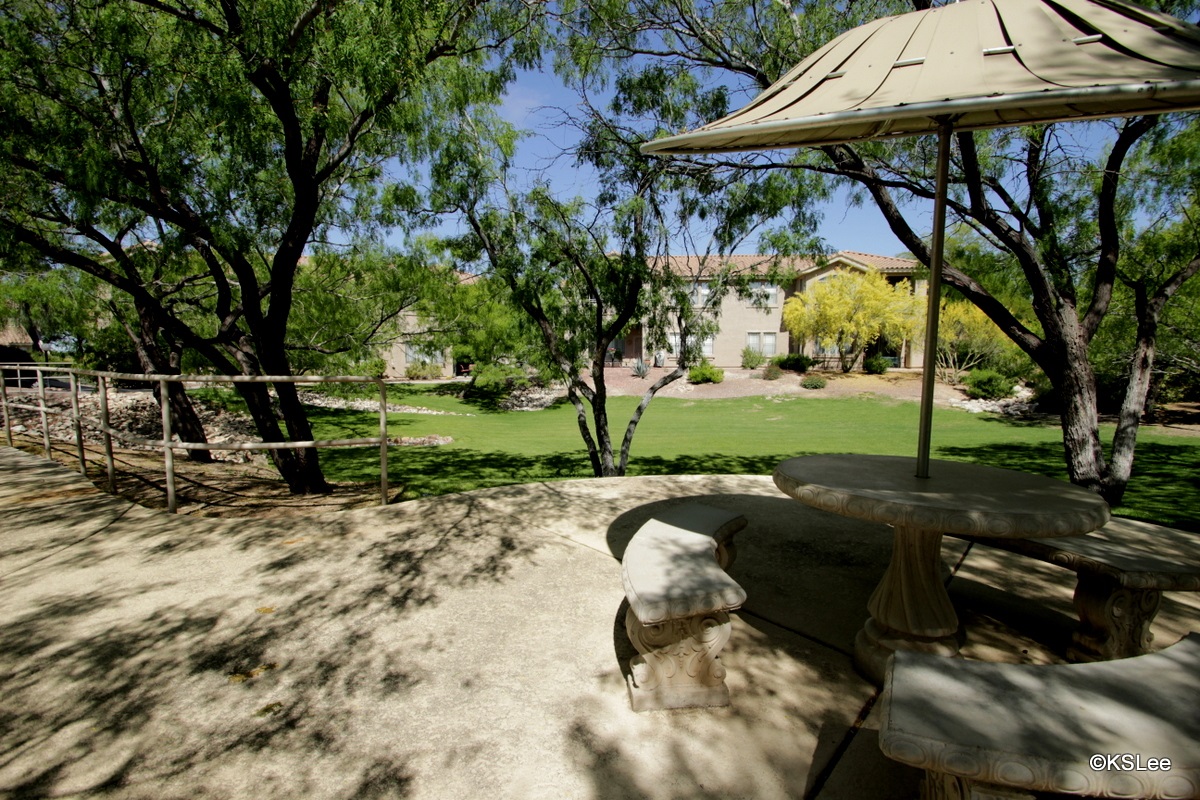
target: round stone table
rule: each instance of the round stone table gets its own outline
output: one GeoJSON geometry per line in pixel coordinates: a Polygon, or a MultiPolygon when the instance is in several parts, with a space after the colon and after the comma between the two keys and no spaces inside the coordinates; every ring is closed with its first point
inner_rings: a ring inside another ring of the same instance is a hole
{"type": "Polygon", "coordinates": [[[884,523],[895,527],[892,560],[868,604],[869,618],[855,640],[856,667],[867,677],[881,685],[888,656],[898,648],[950,655],[957,653],[958,619],[942,580],[940,550],[942,535],[948,533],[988,537],[1048,537],[1081,535],[1103,526],[1109,519],[1109,507],[1098,495],[1066,482],[1015,471],[958,462],[932,461],[929,478],[917,478],[915,457],[855,455],[819,455],[785,460],[774,470],[774,482],[787,495],[808,506],[849,517],[884,523]]]}

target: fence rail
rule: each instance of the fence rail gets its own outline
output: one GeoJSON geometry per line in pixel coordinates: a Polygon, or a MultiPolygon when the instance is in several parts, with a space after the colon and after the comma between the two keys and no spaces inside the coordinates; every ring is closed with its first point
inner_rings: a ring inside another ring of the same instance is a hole
{"type": "Polygon", "coordinates": [[[81,474],[86,475],[86,460],[83,439],[83,422],[89,423],[102,433],[109,492],[115,492],[115,466],[112,441],[160,449],[163,455],[168,511],[174,513],[177,509],[175,485],[174,450],[242,451],[321,448],[375,445],[379,447],[381,504],[387,505],[388,474],[387,386],[383,379],[358,376],[251,376],[161,375],[73,369],[65,366],[0,363],[0,405],[3,409],[5,435],[8,446],[13,446],[11,408],[39,412],[46,458],[51,458],[51,444],[48,421],[50,415],[70,416],[81,474]],[[217,443],[174,441],[170,405],[168,401],[170,383],[211,384],[261,383],[277,384],[370,383],[377,387],[379,394],[379,436],[366,438],[270,442],[261,441],[217,443]],[[108,402],[109,381],[124,381],[157,384],[160,398],[162,438],[158,439],[134,436],[111,425],[108,402]],[[79,410],[80,378],[94,379],[99,403],[100,419],[82,417],[79,410]],[[19,390],[31,371],[36,374],[37,405],[14,402],[9,395],[8,379],[14,376],[19,390]],[[70,411],[47,406],[47,388],[47,381],[62,381],[64,375],[70,395],[70,411]]]}

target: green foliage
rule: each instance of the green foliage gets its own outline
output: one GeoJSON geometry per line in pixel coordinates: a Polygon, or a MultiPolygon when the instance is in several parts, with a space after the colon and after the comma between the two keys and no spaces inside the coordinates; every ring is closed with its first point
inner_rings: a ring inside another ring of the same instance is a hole
{"type": "MultiPolygon", "coordinates": [[[[408,340],[429,352],[452,351],[455,362],[473,364],[472,378],[476,381],[484,374],[484,380],[502,380],[524,374],[527,368],[546,369],[546,361],[537,331],[516,305],[508,285],[494,274],[469,275],[454,272],[454,281],[437,291],[428,293],[418,307],[418,320],[408,340]]],[[[429,242],[428,246],[437,250],[438,256],[427,256],[432,261],[449,261],[467,255],[457,247],[461,242],[429,242]]]]}
{"type": "MultiPolygon", "coordinates": [[[[25,247],[91,275],[131,299],[139,319],[172,349],[190,349],[227,374],[324,370],[365,357],[373,339],[385,338],[427,265],[383,253],[382,233],[421,212],[415,190],[391,180],[426,183],[425,162],[454,139],[447,130],[499,103],[517,68],[535,66],[544,40],[541,6],[512,1],[459,4],[372,0],[314,5],[283,0],[191,4],[13,0],[0,17],[0,126],[0,256],[25,247]]],[[[272,455],[294,491],[324,491],[315,451],[272,455]]],[[[282,392],[277,407],[293,435],[306,439],[304,409],[282,392]]],[[[280,424],[261,397],[255,405],[261,436],[278,437],[280,424]]]]}
{"type": "Polygon", "coordinates": [[[763,372],[763,379],[772,381],[780,379],[784,373],[782,369],[777,363],[768,363],[763,372]]]}
{"type": "Polygon", "coordinates": [[[488,273],[505,286],[504,298],[519,312],[523,331],[532,331],[538,343],[535,363],[543,380],[563,380],[581,421],[580,431],[596,476],[624,475],[634,433],[647,405],[641,403],[630,418],[617,452],[606,407],[604,355],[637,325],[646,349],[673,353],[677,367],[652,386],[646,404],[665,383],[681,377],[699,360],[703,341],[716,330],[715,311],[734,283],[724,255],[766,220],[762,215],[748,212],[724,217],[707,205],[698,204],[695,186],[683,186],[665,161],[641,158],[626,132],[600,122],[586,132],[582,156],[602,172],[602,189],[595,209],[580,199],[565,202],[541,184],[522,192],[513,191],[502,149],[492,145],[503,132],[489,126],[465,126],[458,140],[459,152],[438,161],[433,171],[441,177],[430,203],[464,218],[470,234],[444,241],[445,250],[476,273],[488,273]],[[700,275],[682,276],[663,258],[673,235],[698,219],[716,220],[719,230],[711,237],[720,250],[696,258],[710,290],[704,303],[694,303],[691,289],[700,275]]]}
{"type": "Polygon", "coordinates": [[[187,394],[199,405],[213,410],[244,415],[248,413],[245,401],[233,388],[225,386],[207,386],[199,388],[187,390],[187,394]]]}
{"type": "Polygon", "coordinates": [[[877,354],[863,360],[863,370],[868,374],[882,375],[886,373],[890,366],[888,360],[882,355],[877,354]]]}
{"type": "Polygon", "coordinates": [[[645,379],[650,373],[650,367],[644,360],[640,359],[632,366],[632,371],[635,376],[641,379],[645,379]]]}
{"type": "Polygon", "coordinates": [[[527,388],[531,385],[531,380],[526,370],[514,365],[502,364],[485,364],[472,373],[471,389],[486,394],[508,394],[515,390],[527,388]]]}
{"type": "Polygon", "coordinates": [[[814,340],[823,347],[836,349],[844,373],[849,371],[867,346],[882,337],[898,342],[916,336],[922,324],[923,305],[920,300],[912,295],[910,284],[904,280],[892,286],[880,272],[843,271],[809,284],[804,291],[789,298],[783,307],[783,322],[798,341],[814,340]]]}
{"type": "Polygon", "coordinates": [[[407,365],[405,372],[406,378],[410,380],[435,380],[443,377],[443,370],[441,365],[430,362],[422,361],[418,361],[407,365]]]}
{"type": "Polygon", "coordinates": [[[968,374],[964,380],[965,392],[970,398],[995,400],[1007,398],[1012,395],[1015,384],[1013,379],[992,370],[984,369],[977,369],[968,374]]]}
{"type": "Polygon", "coordinates": [[[87,338],[80,341],[77,353],[76,364],[80,367],[86,369],[128,373],[142,373],[143,371],[132,341],[122,326],[118,322],[94,329],[87,338]]]}
{"type": "Polygon", "coordinates": [[[813,390],[821,389],[826,387],[827,381],[825,378],[818,375],[807,375],[802,379],[801,384],[802,388],[813,390]]]}
{"type": "Polygon", "coordinates": [[[718,384],[724,381],[724,370],[716,367],[704,360],[702,363],[691,368],[688,373],[688,381],[693,384],[713,383],[718,384]]]}
{"type": "Polygon", "coordinates": [[[751,370],[756,369],[761,366],[767,361],[767,356],[748,346],[742,349],[741,358],[741,368],[751,370]]]}
{"type": "MultiPolygon", "coordinates": [[[[965,253],[952,235],[946,253],[947,283],[981,308],[1057,387],[1090,380],[1089,345],[1113,376],[1125,375],[1126,396],[1135,406],[1154,358],[1153,339],[1168,329],[1172,295],[1194,278],[1193,260],[1199,251],[1194,240],[1170,258],[1133,258],[1146,230],[1196,229],[1200,188],[1200,124],[1194,114],[1164,115],[1116,120],[1024,126],[958,135],[956,164],[948,190],[964,231],[976,232],[965,253]],[[1133,324],[1111,342],[1093,341],[1122,283],[1142,300],[1128,308],[1133,324]]],[[[893,0],[865,3],[761,3],[750,0],[633,0],[629,3],[572,1],[559,6],[570,23],[558,69],[614,93],[613,105],[652,120],[654,136],[674,134],[714,120],[779,79],[785,71],[841,33],[885,15],[912,10],[914,4],[893,0]]],[[[821,198],[832,182],[849,189],[851,203],[876,202],[887,211],[889,226],[921,262],[931,263],[920,204],[906,205],[908,196],[928,197],[933,181],[935,136],[856,142],[837,146],[722,156],[720,170],[705,163],[700,170],[732,186],[751,184],[757,175],[803,173],[815,177],[812,198],[821,198]]],[[[1094,408],[1069,403],[1065,423],[1088,433],[1065,442],[1072,475],[1116,501],[1127,478],[1139,415],[1126,412],[1112,448],[1102,447],[1094,408]]],[[[1171,374],[1194,369],[1196,360],[1181,347],[1169,357],[1171,374]]],[[[1186,20],[1195,17],[1195,1],[1153,4],[1186,20]]],[[[1034,371],[1006,353],[994,364],[1013,374],[1034,371]]],[[[844,341],[835,343],[847,370],[858,345],[844,341]]],[[[1172,379],[1160,372],[1159,386],[1172,379]]]]}
{"type": "Polygon", "coordinates": [[[777,365],[782,369],[803,373],[809,369],[814,365],[815,360],[802,354],[788,354],[776,356],[772,359],[772,363],[777,365]]]}

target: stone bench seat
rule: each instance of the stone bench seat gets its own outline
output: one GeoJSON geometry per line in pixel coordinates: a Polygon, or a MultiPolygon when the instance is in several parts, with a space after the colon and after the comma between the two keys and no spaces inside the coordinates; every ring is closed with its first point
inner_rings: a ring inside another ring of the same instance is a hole
{"type": "Polygon", "coordinates": [[[1122,658],[1147,653],[1152,639],[1151,624],[1160,607],[1162,591],[1200,591],[1200,535],[1145,522],[1115,517],[1100,529],[1084,536],[1048,538],[986,538],[959,536],[964,540],[1034,558],[1077,572],[1074,604],[1080,623],[1067,654],[1069,660],[1082,662],[1122,658]]]}
{"type": "Polygon", "coordinates": [[[622,578],[628,605],[625,630],[639,654],[631,660],[631,674],[628,683],[632,707],[636,710],[728,705],[729,695],[724,681],[725,671],[718,654],[732,633],[729,612],[739,608],[746,599],[745,590],[724,571],[734,558],[733,535],[745,527],[747,521],[740,514],[692,502],[660,513],[642,525],[624,550],[622,578]]]}
{"type": "Polygon", "coordinates": [[[1196,702],[1200,695],[1200,635],[1193,633],[1177,644],[1160,652],[1121,660],[1048,666],[986,663],[898,650],[887,668],[879,740],[882,751],[891,759],[926,770],[922,798],[1019,798],[1032,800],[1034,791],[1108,798],[1200,798],[1200,717],[1196,702]]]}

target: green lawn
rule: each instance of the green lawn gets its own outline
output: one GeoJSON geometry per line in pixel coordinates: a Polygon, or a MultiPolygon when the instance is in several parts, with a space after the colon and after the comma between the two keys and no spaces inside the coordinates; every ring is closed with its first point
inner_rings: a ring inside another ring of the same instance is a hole
{"type": "MultiPolygon", "coordinates": [[[[901,455],[915,455],[918,404],[878,399],[826,399],[801,396],[720,400],[655,399],[645,414],[634,439],[629,475],[709,473],[770,474],[777,462],[797,455],[844,452],[901,455]]],[[[536,412],[495,412],[463,401],[433,386],[393,386],[388,400],[472,416],[389,414],[391,436],[449,435],[455,442],[441,447],[394,447],[389,453],[389,480],[404,499],[513,483],[591,476],[572,407],[566,404],[536,412]]],[[[933,456],[1010,468],[1066,479],[1058,424],[1034,424],[940,408],[934,412],[933,456]]],[[[1200,531],[1200,438],[1170,435],[1144,430],[1139,438],[1135,473],[1124,503],[1116,513],[1200,531]]],[[[345,438],[374,435],[378,428],[377,414],[312,408],[311,412],[317,438],[345,438]]],[[[321,458],[331,481],[376,481],[378,451],[370,448],[323,451],[321,458]]],[[[637,399],[620,396],[609,401],[617,442],[637,399]]]]}

